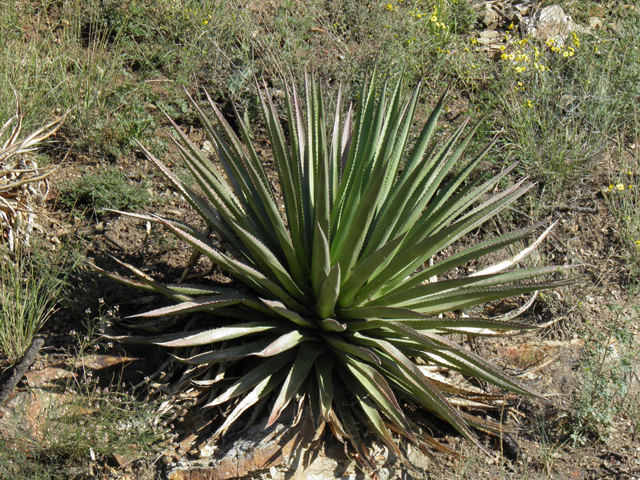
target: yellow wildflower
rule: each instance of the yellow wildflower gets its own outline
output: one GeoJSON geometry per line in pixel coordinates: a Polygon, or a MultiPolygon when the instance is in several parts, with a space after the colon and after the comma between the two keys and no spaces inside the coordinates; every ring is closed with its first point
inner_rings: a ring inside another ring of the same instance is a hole
{"type": "Polygon", "coordinates": [[[574,44],[576,48],[579,48],[580,44],[580,42],[575,32],[572,32],[572,39],[574,44]]]}

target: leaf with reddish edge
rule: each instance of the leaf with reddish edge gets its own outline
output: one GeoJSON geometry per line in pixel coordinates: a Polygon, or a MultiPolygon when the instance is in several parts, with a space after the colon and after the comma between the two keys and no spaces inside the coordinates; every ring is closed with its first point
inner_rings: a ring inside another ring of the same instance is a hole
{"type": "Polygon", "coordinates": [[[312,336],[304,333],[298,330],[293,330],[283,335],[275,340],[262,351],[256,354],[257,356],[266,357],[280,354],[297,346],[306,341],[312,341],[316,339],[312,336]]]}
{"type": "Polygon", "coordinates": [[[148,317],[155,317],[174,314],[182,314],[200,311],[207,311],[228,306],[235,305],[239,303],[243,303],[243,296],[238,294],[223,294],[219,295],[204,297],[191,301],[184,301],[178,304],[149,311],[127,317],[127,318],[148,317]]]}
{"type": "Polygon", "coordinates": [[[221,362],[229,362],[242,359],[251,355],[255,355],[263,350],[275,340],[270,336],[256,341],[233,347],[219,349],[199,354],[186,358],[174,357],[180,361],[189,364],[208,364],[212,365],[221,362]]]}
{"type": "Polygon", "coordinates": [[[347,328],[346,324],[340,323],[336,319],[328,318],[321,321],[320,324],[321,329],[328,332],[344,332],[347,328]]]}
{"type": "Polygon", "coordinates": [[[248,409],[262,399],[266,398],[269,393],[281,383],[287,372],[283,370],[279,370],[263,379],[255,386],[251,392],[244,397],[236,407],[226,418],[224,422],[213,435],[212,438],[216,439],[225,431],[248,409]]]}
{"type": "Polygon", "coordinates": [[[282,380],[286,374],[286,369],[282,369],[287,363],[293,361],[296,355],[296,351],[290,350],[278,355],[270,358],[262,363],[252,370],[231,386],[224,391],[225,392],[204,407],[211,407],[222,404],[241,395],[262,382],[278,371],[283,371],[282,380]]]}
{"type": "Polygon", "coordinates": [[[283,303],[278,301],[265,299],[259,299],[273,311],[283,317],[302,327],[313,329],[318,329],[313,323],[296,312],[287,308],[283,303]]]}
{"type": "Polygon", "coordinates": [[[213,329],[195,333],[191,332],[183,332],[150,338],[151,343],[166,347],[187,347],[204,345],[239,338],[245,337],[249,335],[267,332],[276,332],[283,331],[283,322],[267,321],[256,321],[213,329]]]}
{"type": "Polygon", "coordinates": [[[292,367],[284,382],[279,394],[275,401],[272,411],[268,420],[267,427],[271,426],[280,416],[282,412],[298,392],[301,386],[314,364],[316,358],[324,352],[324,349],[316,346],[310,345],[310,346],[299,349],[297,357],[294,362],[292,367]]]}

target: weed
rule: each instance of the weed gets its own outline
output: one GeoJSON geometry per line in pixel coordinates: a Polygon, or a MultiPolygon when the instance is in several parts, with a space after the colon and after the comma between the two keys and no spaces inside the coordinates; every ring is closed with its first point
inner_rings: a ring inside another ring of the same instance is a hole
{"type": "Polygon", "coordinates": [[[631,428],[631,433],[637,432],[640,421],[640,396],[638,372],[639,353],[637,340],[633,334],[640,312],[639,307],[628,308],[627,304],[621,307],[611,307],[615,315],[614,322],[605,330],[594,328],[589,332],[590,340],[587,344],[581,367],[583,377],[582,390],[573,403],[574,415],[574,422],[572,426],[571,439],[577,444],[583,444],[591,437],[607,438],[615,426],[627,423],[631,428]]]}
{"type": "Polygon", "coordinates": [[[544,44],[528,38],[519,39],[508,33],[505,38],[501,57],[502,99],[507,135],[507,145],[516,151],[529,173],[542,180],[548,196],[557,197],[566,187],[585,175],[603,155],[612,139],[621,147],[620,136],[636,138],[638,131],[637,114],[634,100],[639,92],[637,83],[630,80],[640,75],[639,54],[632,39],[638,34],[637,15],[628,15],[620,20],[621,34],[615,37],[598,37],[586,34],[573,34],[563,44],[551,39],[544,44]]]}
{"type": "Polygon", "coordinates": [[[617,175],[612,175],[610,184],[602,189],[602,193],[606,200],[611,211],[615,213],[618,220],[618,230],[626,247],[627,264],[629,268],[631,282],[640,283],[640,208],[640,195],[638,181],[638,176],[640,172],[640,163],[637,156],[631,156],[626,152],[620,152],[616,162],[622,167],[617,175]]]}
{"type": "Polygon", "coordinates": [[[19,421],[23,414],[17,406],[10,419],[3,422],[3,435],[0,441],[0,478],[68,478],[68,472],[83,466],[90,460],[103,462],[107,457],[116,454],[143,457],[152,452],[160,452],[167,437],[167,428],[158,419],[155,411],[156,405],[142,402],[118,386],[101,388],[89,378],[83,378],[82,382],[62,393],[38,393],[38,404],[42,409],[32,423],[19,421]]]}
{"type": "Polygon", "coordinates": [[[133,210],[141,208],[149,202],[150,198],[144,181],[137,185],[132,184],[124,173],[116,167],[105,167],[98,172],[90,172],[84,171],[78,179],[63,185],[60,192],[59,201],[63,206],[76,209],[83,207],[95,213],[103,213],[105,209],[126,210],[133,210]]]}
{"type": "Polygon", "coordinates": [[[15,253],[3,252],[0,258],[0,358],[4,358],[11,366],[19,361],[30,346],[33,340],[45,323],[55,311],[60,297],[62,297],[67,287],[67,280],[78,264],[78,260],[72,252],[59,261],[52,261],[50,254],[45,255],[37,244],[30,253],[19,248],[15,253]]]}

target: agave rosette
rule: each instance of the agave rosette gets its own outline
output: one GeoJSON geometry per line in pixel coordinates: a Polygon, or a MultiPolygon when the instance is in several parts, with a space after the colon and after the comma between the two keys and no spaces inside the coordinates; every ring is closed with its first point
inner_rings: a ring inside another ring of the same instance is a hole
{"type": "Polygon", "coordinates": [[[510,318],[469,318],[464,315],[443,315],[501,299],[565,285],[571,280],[552,278],[558,267],[511,268],[546,236],[547,230],[529,248],[506,261],[469,276],[449,278],[446,274],[472,261],[530,238],[540,225],[507,233],[461,250],[434,263],[433,258],[525,195],[532,185],[523,180],[497,193],[491,193],[513,168],[492,176],[489,171],[468,179],[491,145],[469,160],[461,160],[477,126],[464,136],[465,121],[444,144],[429,146],[446,94],[439,100],[415,142],[409,137],[420,95],[420,85],[404,103],[402,81],[377,89],[373,78],[363,85],[359,105],[344,112],[339,92],[333,122],[327,122],[320,82],[306,77],[304,100],[292,86],[286,96],[284,122],[279,116],[266,86],[258,89],[277,179],[269,178],[242,121],[238,136],[209,97],[214,122],[192,101],[217,154],[215,159],[202,151],[174,124],[178,137],[175,142],[202,193],[195,192],[148,151],[143,150],[205,221],[214,238],[178,221],[142,216],[160,223],[238,280],[239,288],[204,285],[159,285],[138,271],[138,281],[130,281],[111,273],[112,278],[166,295],[179,303],[138,315],[144,318],[209,311],[211,329],[129,339],[170,347],[198,347],[197,353],[180,360],[198,366],[246,360],[240,378],[228,385],[206,405],[229,405],[229,410],[216,435],[225,431],[247,410],[273,393],[269,424],[273,424],[293,399],[307,399],[319,433],[326,424],[339,438],[350,439],[360,451],[358,424],[363,423],[397,452],[391,431],[413,440],[428,439],[405,407],[412,405],[429,410],[475,442],[470,426],[484,430],[499,428],[465,411],[465,406],[478,406],[485,392],[462,379],[475,378],[517,394],[532,395],[536,393],[451,339],[450,334],[491,335],[533,328],[510,318]]]}

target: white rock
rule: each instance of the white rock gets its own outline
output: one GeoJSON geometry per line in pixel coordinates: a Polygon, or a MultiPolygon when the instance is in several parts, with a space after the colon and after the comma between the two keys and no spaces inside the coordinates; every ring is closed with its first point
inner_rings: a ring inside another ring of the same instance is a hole
{"type": "Polygon", "coordinates": [[[577,26],[571,17],[565,13],[561,7],[557,5],[543,8],[535,13],[528,23],[525,28],[525,34],[544,42],[550,39],[556,40],[557,44],[562,44],[568,35],[572,32],[577,30],[577,26]]]}

